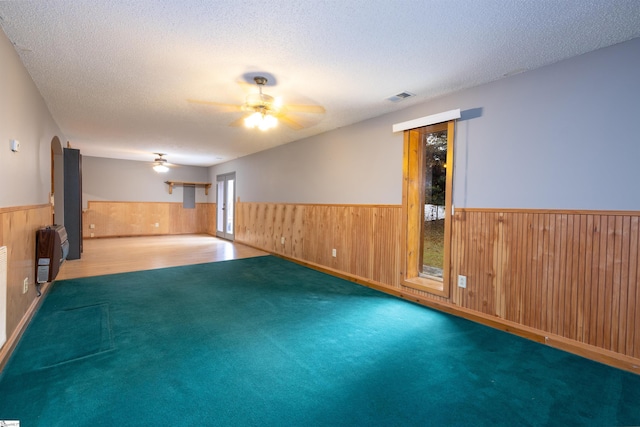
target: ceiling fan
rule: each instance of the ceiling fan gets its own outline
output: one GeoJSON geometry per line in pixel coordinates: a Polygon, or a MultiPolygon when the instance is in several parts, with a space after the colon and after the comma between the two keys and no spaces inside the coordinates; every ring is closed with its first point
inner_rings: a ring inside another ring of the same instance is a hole
{"type": "Polygon", "coordinates": [[[153,153],[159,156],[154,160],[153,166],[153,170],[158,173],[165,173],[169,171],[167,160],[163,156],[167,155],[164,153],[153,153]]]}
{"type": "Polygon", "coordinates": [[[238,111],[246,113],[243,117],[231,123],[230,126],[239,126],[244,125],[249,128],[258,128],[262,130],[267,130],[276,126],[280,121],[294,130],[302,129],[304,126],[292,117],[292,114],[301,113],[323,114],[325,110],[322,106],[316,105],[306,105],[284,104],[280,98],[276,98],[263,92],[263,87],[267,84],[268,78],[261,76],[255,76],[253,79],[258,88],[258,92],[247,95],[244,103],[240,105],[228,104],[199,100],[189,99],[188,102],[213,106],[229,108],[233,111],[238,111]]]}

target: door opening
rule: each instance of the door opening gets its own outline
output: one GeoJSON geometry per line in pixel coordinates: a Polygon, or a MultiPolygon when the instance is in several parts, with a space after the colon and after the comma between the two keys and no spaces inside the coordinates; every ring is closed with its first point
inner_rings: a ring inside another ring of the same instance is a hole
{"type": "Polygon", "coordinates": [[[217,183],[216,187],[217,191],[216,202],[216,236],[229,240],[234,240],[235,231],[234,233],[235,189],[235,172],[217,176],[217,183]]]}
{"type": "Polygon", "coordinates": [[[58,137],[54,136],[50,144],[51,148],[50,152],[51,156],[51,186],[49,196],[49,202],[51,206],[52,217],[51,218],[51,224],[56,224],[56,220],[63,224],[64,216],[63,203],[55,204],[55,195],[58,194],[58,200],[63,200],[64,175],[63,160],[63,151],[61,143],[58,137]]]}
{"type": "Polygon", "coordinates": [[[453,179],[453,151],[455,121],[450,121],[412,129],[405,131],[403,198],[403,214],[406,227],[403,231],[404,269],[402,280],[404,286],[420,289],[440,296],[449,297],[450,287],[452,199],[453,179]]]}

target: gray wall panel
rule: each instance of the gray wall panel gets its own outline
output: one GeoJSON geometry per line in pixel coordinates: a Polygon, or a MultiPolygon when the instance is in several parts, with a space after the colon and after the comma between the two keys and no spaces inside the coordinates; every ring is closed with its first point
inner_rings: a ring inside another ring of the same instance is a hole
{"type": "Polygon", "coordinates": [[[51,186],[50,166],[51,162],[51,142],[56,135],[62,141],[66,141],[53,119],[45,103],[28,73],[21,62],[12,44],[0,29],[0,181],[3,185],[0,194],[0,207],[39,205],[49,203],[49,194],[51,186]],[[9,142],[13,139],[19,140],[21,144],[20,152],[11,152],[9,142]]]}
{"type": "Polygon", "coordinates": [[[314,203],[346,203],[401,204],[402,134],[391,134],[392,124],[457,108],[463,112],[456,129],[454,204],[462,207],[639,210],[640,205],[637,188],[640,172],[637,163],[640,158],[640,77],[640,38],[414,106],[318,136],[295,142],[211,168],[210,176],[234,170],[238,172],[238,196],[244,201],[260,201],[314,203]]]}
{"type": "MultiPolygon", "coordinates": [[[[179,186],[173,188],[172,195],[168,191],[167,180],[191,182],[208,182],[208,168],[192,166],[172,166],[167,173],[157,173],[153,171],[151,162],[144,162],[83,156],[83,207],[87,208],[87,202],[92,200],[99,201],[152,202],[170,202],[183,203],[183,188],[179,186]]],[[[196,188],[196,203],[207,202],[207,198],[202,188],[196,188]]]]}

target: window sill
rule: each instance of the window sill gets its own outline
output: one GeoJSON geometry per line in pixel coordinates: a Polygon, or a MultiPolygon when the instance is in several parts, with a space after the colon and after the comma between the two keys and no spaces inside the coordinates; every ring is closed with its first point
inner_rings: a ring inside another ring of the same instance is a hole
{"type": "Polygon", "coordinates": [[[443,281],[432,278],[422,277],[414,277],[412,278],[405,279],[402,281],[402,285],[410,288],[419,290],[423,291],[439,296],[445,297],[449,297],[448,292],[446,292],[443,281]]]}

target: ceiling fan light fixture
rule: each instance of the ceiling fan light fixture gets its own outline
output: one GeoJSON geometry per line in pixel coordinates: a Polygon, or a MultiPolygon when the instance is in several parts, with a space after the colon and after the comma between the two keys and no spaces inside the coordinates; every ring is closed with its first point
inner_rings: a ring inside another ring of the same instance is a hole
{"type": "Polygon", "coordinates": [[[167,160],[161,156],[165,155],[163,153],[156,153],[159,157],[154,160],[155,164],[154,162],[153,170],[158,173],[164,173],[168,172],[169,168],[166,165],[167,160]]]}
{"type": "Polygon", "coordinates": [[[265,131],[269,129],[277,127],[278,122],[277,118],[269,114],[257,111],[252,114],[244,119],[244,123],[247,128],[253,128],[258,127],[260,130],[265,131]]]}
{"type": "Polygon", "coordinates": [[[263,116],[262,121],[259,127],[262,130],[266,130],[277,127],[278,122],[277,118],[271,115],[267,114],[267,115],[263,116]]]}
{"type": "Polygon", "coordinates": [[[278,123],[277,118],[271,113],[277,113],[281,105],[282,101],[262,92],[262,88],[267,82],[267,78],[259,76],[253,78],[260,92],[247,95],[243,109],[246,111],[253,111],[253,113],[244,119],[244,123],[247,128],[253,128],[258,127],[260,130],[265,131],[276,127],[278,123]]]}

